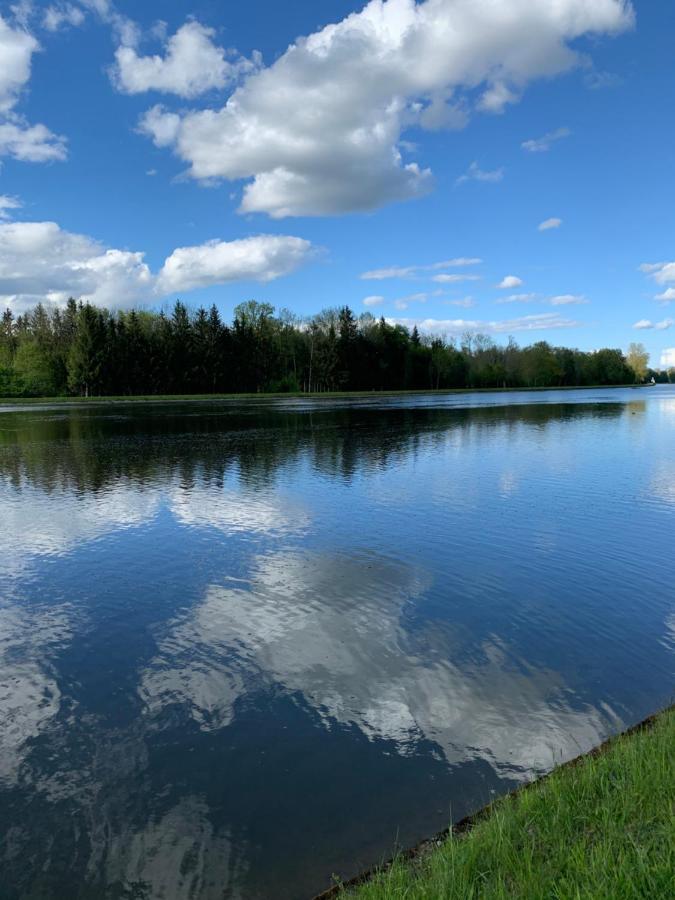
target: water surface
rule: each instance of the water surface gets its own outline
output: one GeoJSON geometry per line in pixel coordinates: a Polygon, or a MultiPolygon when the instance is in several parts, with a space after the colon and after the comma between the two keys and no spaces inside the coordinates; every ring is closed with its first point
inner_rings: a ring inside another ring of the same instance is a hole
{"type": "Polygon", "coordinates": [[[384,858],[398,843],[410,844],[654,711],[672,700],[675,635],[675,388],[637,390],[277,400],[0,408],[0,895],[4,898],[303,898],[384,858]]]}

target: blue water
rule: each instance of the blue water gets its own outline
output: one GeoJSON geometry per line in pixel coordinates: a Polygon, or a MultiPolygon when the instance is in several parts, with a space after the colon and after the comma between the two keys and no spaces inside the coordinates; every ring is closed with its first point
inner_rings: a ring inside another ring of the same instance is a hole
{"type": "Polygon", "coordinates": [[[0,897],[5,898],[304,898],[383,859],[398,845],[412,843],[673,701],[675,635],[675,387],[645,389],[281,400],[0,408],[0,897]]]}

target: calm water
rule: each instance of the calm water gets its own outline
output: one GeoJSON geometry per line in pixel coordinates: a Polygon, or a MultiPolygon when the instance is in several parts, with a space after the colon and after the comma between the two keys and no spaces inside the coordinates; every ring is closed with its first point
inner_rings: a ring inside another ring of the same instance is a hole
{"type": "Polygon", "coordinates": [[[403,845],[427,836],[494,797],[637,721],[673,699],[675,635],[675,388],[466,395],[328,402],[300,400],[0,410],[0,897],[5,898],[304,898],[329,885],[332,872],[348,877],[403,845]]]}

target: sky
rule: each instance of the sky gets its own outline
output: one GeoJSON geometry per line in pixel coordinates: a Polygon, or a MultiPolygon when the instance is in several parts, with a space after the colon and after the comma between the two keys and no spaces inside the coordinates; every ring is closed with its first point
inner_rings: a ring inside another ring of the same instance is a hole
{"type": "Polygon", "coordinates": [[[345,306],[450,338],[471,330],[526,343],[541,340],[588,350],[643,341],[655,367],[675,365],[675,50],[675,4],[667,0],[409,0],[226,3],[209,0],[63,0],[0,0],[0,305],[18,313],[38,302],[61,305],[72,295],[109,308],[165,308],[180,298],[192,308],[216,304],[227,319],[243,300],[257,299],[306,317],[326,307],[345,306]]]}

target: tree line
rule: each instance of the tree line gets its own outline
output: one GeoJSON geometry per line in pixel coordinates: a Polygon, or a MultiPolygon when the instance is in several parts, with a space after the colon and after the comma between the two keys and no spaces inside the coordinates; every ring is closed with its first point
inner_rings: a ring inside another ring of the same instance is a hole
{"type": "Polygon", "coordinates": [[[64,309],[47,309],[41,304],[17,317],[7,308],[0,324],[0,396],[88,396],[401,390],[457,388],[546,387],[629,384],[653,376],[659,381],[675,381],[675,371],[661,374],[648,369],[645,349],[633,344],[627,358],[620,349],[607,348],[591,352],[552,346],[544,340],[522,348],[511,338],[506,345],[497,345],[487,334],[467,333],[459,339],[423,335],[365,313],[357,318],[349,307],[325,310],[307,320],[263,302],[249,301],[236,307],[231,324],[223,321],[216,307],[192,311],[178,300],[170,313],[139,310],[113,312],[70,299],[64,309]]]}

